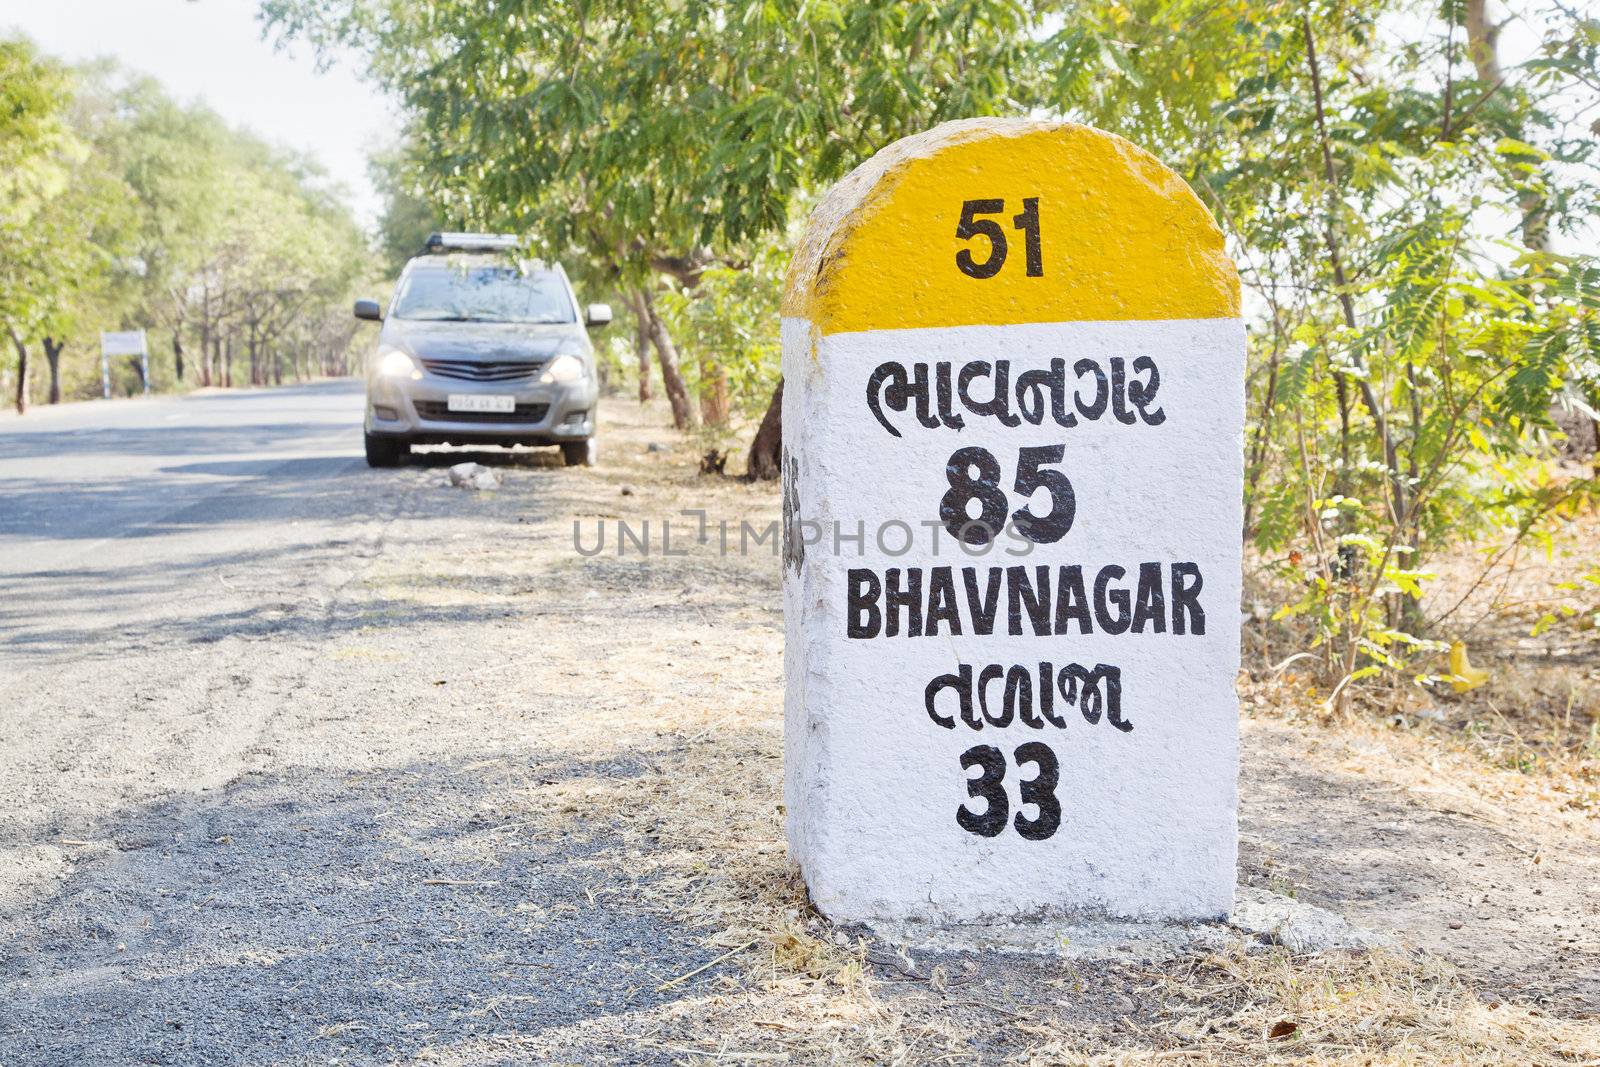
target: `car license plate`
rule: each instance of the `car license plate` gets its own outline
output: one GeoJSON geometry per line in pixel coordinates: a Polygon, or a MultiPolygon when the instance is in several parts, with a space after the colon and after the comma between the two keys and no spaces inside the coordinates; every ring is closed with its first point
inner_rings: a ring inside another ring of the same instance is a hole
{"type": "Polygon", "coordinates": [[[515,412],[515,397],[510,395],[474,394],[450,394],[447,399],[447,410],[454,412],[478,412],[511,413],[515,412]]]}

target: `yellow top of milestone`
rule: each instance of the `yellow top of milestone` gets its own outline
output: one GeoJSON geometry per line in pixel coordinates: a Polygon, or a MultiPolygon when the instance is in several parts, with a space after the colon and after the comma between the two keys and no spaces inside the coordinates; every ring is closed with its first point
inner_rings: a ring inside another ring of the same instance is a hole
{"type": "Polygon", "coordinates": [[[1013,119],[978,119],[950,122],[888,146],[839,182],[816,207],[789,270],[782,315],[809,320],[822,334],[901,328],[1082,321],[1230,318],[1240,316],[1239,278],[1213,217],[1183,180],[1154,157],[1120,137],[1080,124],[1013,119]],[[998,233],[1007,250],[998,262],[990,235],[998,233]],[[957,236],[965,205],[969,207],[967,237],[957,236]],[[1035,199],[1037,222],[1027,215],[1027,201],[1035,199]]]}

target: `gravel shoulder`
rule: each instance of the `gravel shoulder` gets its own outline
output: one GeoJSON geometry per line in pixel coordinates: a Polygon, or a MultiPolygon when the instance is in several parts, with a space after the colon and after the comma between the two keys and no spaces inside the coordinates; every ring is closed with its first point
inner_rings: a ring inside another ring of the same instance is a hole
{"type": "Polygon", "coordinates": [[[346,438],[287,458],[172,460],[166,466],[245,463],[186,472],[226,486],[112,539],[6,571],[0,592],[0,1064],[219,1064],[831,1062],[1141,1062],[1165,1051],[1217,1062],[1331,1062],[1347,1044],[1375,1063],[1448,1047],[1459,1062],[1526,1062],[1560,1048],[1599,1058],[1600,850],[1592,824],[1533,832],[1537,811],[1498,811],[1408,771],[1383,739],[1294,724],[1253,706],[1243,734],[1241,881],[1323,906],[1405,945],[1401,953],[1298,957],[1235,933],[1226,948],[1154,962],[904,952],[818,919],[788,863],[781,834],[782,619],[775,552],[721,553],[718,519],[762,528],[779,514],[776,490],[697,476],[693,447],[662,428],[662,412],[611,400],[600,467],[567,471],[545,456],[494,463],[504,487],[485,493],[449,487],[441,455],[396,471],[367,471],[346,438]],[[581,556],[572,539],[620,519],[650,527],[651,554],[581,556]],[[1349,1004],[1373,1014],[1406,1002],[1412,1020],[1355,1037],[1349,1004]],[[1305,1000],[1320,981],[1353,992],[1343,1008],[1305,1000]],[[1267,1045],[1268,1029],[1291,1012],[1296,1035],[1267,1045]],[[710,538],[696,545],[690,507],[707,512],[710,538]]]}

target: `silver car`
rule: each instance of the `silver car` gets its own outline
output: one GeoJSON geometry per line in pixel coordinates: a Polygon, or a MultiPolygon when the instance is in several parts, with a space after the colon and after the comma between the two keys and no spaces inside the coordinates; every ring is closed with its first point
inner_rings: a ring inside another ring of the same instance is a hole
{"type": "Polygon", "coordinates": [[[401,273],[387,317],[374,300],[356,301],[355,317],[382,322],[377,345],[368,362],[365,431],[366,460],[373,468],[399,465],[415,444],[501,445],[558,445],[568,466],[593,464],[598,388],[592,346],[586,331],[610,323],[612,310],[605,304],[588,304],[580,321],[576,296],[562,267],[513,258],[518,240],[505,235],[433,234],[424,253],[412,259],[401,273]]]}

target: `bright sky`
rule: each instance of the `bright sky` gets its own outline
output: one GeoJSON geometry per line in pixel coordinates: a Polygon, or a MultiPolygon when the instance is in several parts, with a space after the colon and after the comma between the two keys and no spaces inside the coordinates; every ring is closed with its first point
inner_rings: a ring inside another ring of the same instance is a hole
{"type": "Polygon", "coordinates": [[[0,32],[21,31],[49,55],[74,63],[109,55],[125,66],[155,76],[180,101],[202,101],[232,124],[246,127],[267,140],[302,150],[319,161],[334,181],[345,187],[361,221],[371,226],[382,206],[366,174],[367,152],[385,143],[396,114],[375,89],[358,80],[350,63],[319,74],[310,50],[302,45],[281,53],[262,37],[253,0],[0,0],[0,32]]]}

